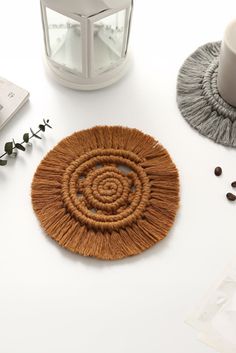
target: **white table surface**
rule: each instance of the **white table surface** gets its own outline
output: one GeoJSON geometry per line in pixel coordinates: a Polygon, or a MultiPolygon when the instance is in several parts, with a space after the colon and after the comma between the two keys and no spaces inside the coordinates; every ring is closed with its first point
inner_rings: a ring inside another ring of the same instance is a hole
{"type": "Polygon", "coordinates": [[[18,139],[30,127],[36,128],[44,117],[50,117],[54,129],[46,132],[44,141],[35,141],[31,153],[22,154],[8,166],[0,169],[0,353],[131,353],[184,353],[209,353],[214,351],[199,342],[195,331],[184,323],[185,318],[236,252],[236,237],[235,226],[236,204],[228,203],[224,195],[231,190],[230,182],[236,179],[236,151],[215,144],[193,131],[180,115],[176,105],[176,79],[179,68],[186,57],[199,46],[207,42],[221,39],[226,25],[236,14],[235,1],[226,0],[218,3],[212,0],[182,0],[176,1],[136,0],[131,39],[134,64],[128,76],[112,87],[96,92],[76,92],[59,86],[45,75],[43,60],[43,45],[39,1],[25,0],[0,2],[0,75],[28,89],[31,94],[30,101],[0,133],[0,148],[11,137],[18,139]],[[156,137],[168,149],[179,169],[181,180],[181,207],[174,227],[165,240],[139,256],[112,263],[99,261],[70,254],[44,235],[32,210],[30,195],[31,180],[38,164],[45,154],[64,137],[76,131],[101,124],[124,125],[137,128],[156,137]],[[222,165],[224,174],[221,178],[216,178],[213,173],[215,165],[222,165]]]}

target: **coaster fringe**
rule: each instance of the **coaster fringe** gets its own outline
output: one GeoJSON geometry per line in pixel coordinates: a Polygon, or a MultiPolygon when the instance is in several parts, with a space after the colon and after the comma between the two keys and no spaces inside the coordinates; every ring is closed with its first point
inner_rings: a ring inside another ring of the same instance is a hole
{"type": "Polygon", "coordinates": [[[135,129],[104,126],[77,132],[61,141],[53,150],[48,153],[37,169],[32,185],[32,199],[33,207],[42,226],[48,235],[70,251],[86,256],[91,256],[106,260],[114,260],[138,254],[164,238],[168,233],[174,222],[179,205],[179,181],[178,172],[167,151],[153,138],[135,129]],[[129,169],[125,172],[119,168],[122,163],[129,169]],[[96,210],[95,204],[99,206],[96,210]]]}
{"type": "Polygon", "coordinates": [[[179,73],[177,85],[177,104],[183,116],[190,125],[200,133],[218,143],[227,146],[236,147],[236,130],[235,126],[236,116],[236,109],[223,100],[219,93],[217,85],[218,64],[221,44],[221,42],[209,43],[197,49],[185,62],[181,68],[179,73]]]}

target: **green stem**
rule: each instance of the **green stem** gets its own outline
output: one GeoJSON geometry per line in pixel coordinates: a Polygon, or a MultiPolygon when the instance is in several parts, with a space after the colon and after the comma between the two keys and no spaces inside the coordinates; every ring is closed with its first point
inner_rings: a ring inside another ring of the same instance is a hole
{"type": "MultiPolygon", "coordinates": [[[[1,159],[7,155],[6,151],[4,154],[0,156],[0,160],[1,159]]],[[[35,135],[31,135],[29,138],[30,141],[34,136],[35,135]]],[[[40,129],[34,134],[39,134],[37,133],[41,132],[41,129],[40,129]]],[[[24,141],[20,143],[22,144],[22,145],[26,143],[24,141]]],[[[17,148],[14,146],[13,149],[14,150],[17,148]]],[[[46,125],[45,126],[46,128],[46,125]]]]}

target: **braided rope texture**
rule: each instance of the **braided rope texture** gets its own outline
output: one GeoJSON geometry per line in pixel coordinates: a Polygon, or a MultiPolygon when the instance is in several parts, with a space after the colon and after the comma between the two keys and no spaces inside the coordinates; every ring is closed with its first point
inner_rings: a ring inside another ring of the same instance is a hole
{"type": "Polygon", "coordinates": [[[227,146],[236,147],[236,108],[228,104],[220,95],[217,86],[217,80],[221,42],[213,42],[205,45],[197,49],[185,62],[181,68],[179,73],[177,87],[177,104],[183,116],[188,123],[200,133],[218,143],[227,146]]]}
{"type": "Polygon", "coordinates": [[[32,184],[32,202],[34,210],[45,232],[62,246],[73,252],[106,260],[115,260],[138,254],[154,245],[165,237],[173,224],[179,204],[179,181],[178,172],[167,151],[156,141],[151,137],[135,129],[120,127],[99,126],[90,129],[75,133],[61,141],[42,161],[36,171],[32,184]]]}

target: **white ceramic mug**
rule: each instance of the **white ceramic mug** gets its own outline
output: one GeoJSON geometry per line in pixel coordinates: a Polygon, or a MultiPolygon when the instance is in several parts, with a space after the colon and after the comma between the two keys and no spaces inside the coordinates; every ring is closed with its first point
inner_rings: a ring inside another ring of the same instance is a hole
{"type": "Polygon", "coordinates": [[[227,26],[222,44],[220,56],[219,60],[218,81],[218,88],[219,92],[223,99],[231,105],[236,107],[236,19],[227,26]]]}

